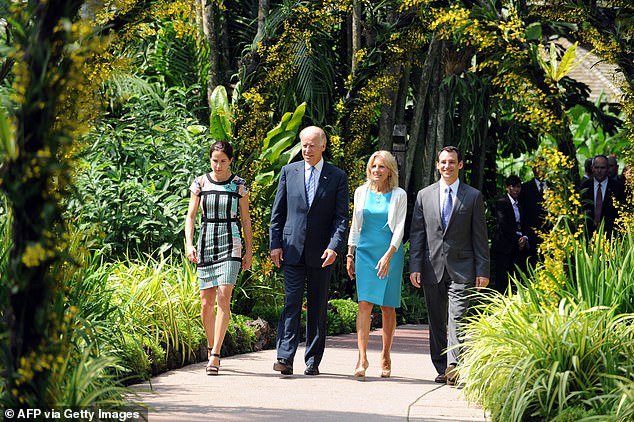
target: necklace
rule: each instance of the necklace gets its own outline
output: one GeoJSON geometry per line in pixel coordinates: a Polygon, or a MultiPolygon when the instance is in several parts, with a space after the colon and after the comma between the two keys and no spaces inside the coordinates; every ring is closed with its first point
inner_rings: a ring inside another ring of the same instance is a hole
{"type": "Polygon", "coordinates": [[[378,191],[377,192],[373,192],[375,196],[375,201],[378,203],[380,203],[384,201],[385,199],[385,194],[382,193],[378,191]]]}

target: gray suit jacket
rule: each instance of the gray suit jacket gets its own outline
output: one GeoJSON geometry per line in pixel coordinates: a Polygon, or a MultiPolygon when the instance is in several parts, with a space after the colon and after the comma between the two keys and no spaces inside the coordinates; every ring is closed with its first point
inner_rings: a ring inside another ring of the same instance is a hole
{"type": "Polygon", "coordinates": [[[445,267],[454,283],[474,284],[476,277],[489,277],[489,254],[487,230],[485,219],[484,205],[481,192],[462,182],[459,185],[447,229],[443,230],[440,213],[439,194],[440,183],[437,182],[419,191],[415,204],[410,233],[410,272],[421,272],[422,284],[435,284],[441,282],[445,267]]]}

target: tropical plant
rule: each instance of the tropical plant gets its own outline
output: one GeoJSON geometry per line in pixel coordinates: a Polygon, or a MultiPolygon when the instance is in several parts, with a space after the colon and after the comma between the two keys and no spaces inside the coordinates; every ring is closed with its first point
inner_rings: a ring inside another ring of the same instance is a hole
{"type": "Polygon", "coordinates": [[[128,259],[113,263],[108,271],[107,287],[113,291],[111,301],[119,310],[113,317],[113,322],[116,326],[136,335],[138,341],[143,342],[142,338],[147,338],[159,345],[165,350],[167,357],[167,368],[179,367],[186,362],[194,362],[198,360],[198,352],[201,345],[206,345],[206,339],[200,320],[200,307],[197,292],[197,280],[195,271],[183,255],[179,254],[179,258],[166,258],[158,260],[150,257],[143,261],[128,259]]]}
{"type": "Polygon", "coordinates": [[[589,306],[606,306],[613,307],[618,314],[634,314],[634,236],[631,231],[611,239],[607,239],[601,226],[588,243],[578,242],[573,244],[571,252],[567,257],[568,282],[561,285],[557,292],[559,296],[568,298],[576,303],[585,303],[589,306]]]}
{"type": "Polygon", "coordinates": [[[491,414],[494,421],[523,421],[530,417],[539,417],[549,420],[567,408],[581,406],[591,414],[613,417],[619,421],[618,416],[631,411],[632,401],[619,408],[619,404],[613,400],[599,401],[596,396],[613,396],[626,384],[632,384],[631,377],[634,367],[628,356],[634,344],[632,316],[619,316],[610,308],[588,307],[584,304],[576,305],[564,299],[558,308],[542,307],[537,293],[529,288],[513,297],[496,296],[492,301],[480,307],[478,315],[471,318],[466,334],[471,340],[464,356],[465,366],[461,369],[467,397],[482,404],[491,414]]]}
{"type": "Polygon", "coordinates": [[[561,273],[552,274],[543,266],[521,275],[516,296],[495,296],[485,300],[469,320],[466,336],[469,340],[464,359],[465,391],[468,397],[490,410],[494,420],[519,421],[532,417],[551,419],[575,407],[585,416],[578,420],[626,420],[634,413],[634,404],[627,392],[633,388],[634,363],[627,357],[634,346],[634,322],[633,238],[630,233],[607,240],[600,229],[591,241],[574,243],[565,264],[564,281],[561,273]],[[553,278],[554,291],[545,289],[535,281],[542,278],[553,278]],[[552,305],[553,293],[560,298],[558,307],[552,305]]]}
{"type": "Polygon", "coordinates": [[[195,176],[206,172],[208,151],[211,141],[204,126],[199,125],[193,111],[197,99],[191,93],[197,90],[195,86],[188,89],[172,88],[166,90],[159,84],[146,86],[152,91],[130,98],[122,107],[120,115],[104,119],[88,136],[91,145],[81,153],[82,165],[76,176],[76,196],[69,201],[68,212],[82,229],[98,228],[97,234],[101,240],[100,245],[111,253],[114,258],[130,254],[152,254],[172,248],[181,250],[183,246],[183,223],[189,197],[188,188],[195,176]]]}
{"type": "Polygon", "coordinates": [[[349,299],[333,299],[328,302],[329,311],[327,314],[328,322],[327,327],[328,335],[344,334],[354,332],[356,331],[356,322],[358,309],[358,305],[356,302],[349,299]]]}
{"type": "MultiPolygon", "coordinates": [[[[599,120],[595,118],[595,113],[580,104],[567,111],[571,122],[571,130],[573,134],[573,140],[577,149],[577,159],[582,164],[586,158],[591,158],[600,154],[614,154],[618,157],[622,158],[629,146],[626,134],[622,127],[622,122],[625,116],[621,113],[618,117],[608,109],[604,110],[603,114],[606,118],[599,120]],[[604,126],[604,122],[610,125],[604,126]]],[[[601,107],[601,97],[595,101],[594,107],[598,108],[601,107]]]]}
{"type": "Polygon", "coordinates": [[[11,214],[11,241],[6,268],[0,275],[0,293],[3,303],[2,335],[7,338],[1,347],[3,373],[6,384],[0,399],[6,407],[22,406],[41,407],[56,405],[59,397],[49,392],[62,381],[56,378],[72,348],[66,335],[67,312],[63,305],[64,272],[54,272],[54,268],[74,266],[74,259],[68,248],[69,238],[63,214],[63,200],[71,186],[73,158],[77,145],[76,138],[87,129],[87,122],[96,116],[93,98],[96,87],[87,75],[85,65],[103,45],[94,36],[93,26],[78,15],[83,0],[70,0],[53,7],[34,0],[11,6],[8,18],[14,38],[4,51],[15,60],[8,70],[3,66],[3,71],[10,71],[12,85],[10,98],[3,98],[3,106],[8,103],[10,130],[1,130],[0,187],[11,214]]]}

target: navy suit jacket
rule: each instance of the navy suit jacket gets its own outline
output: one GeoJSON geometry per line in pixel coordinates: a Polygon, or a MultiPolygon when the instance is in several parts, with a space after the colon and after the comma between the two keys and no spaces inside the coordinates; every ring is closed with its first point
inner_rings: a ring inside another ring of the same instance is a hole
{"type": "Polygon", "coordinates": [[[270,226],[270,249],[283,248],[283,262],[290,265],[299,264],[303,253],[306,266],[321,267],[323,261],[321,257],[325,249],[340,250],[346,241],[345,235],[348,227],[349,211],[349,197],[347,176],[344,171],[324,161],[319,181],[311,207],[308,207],[305,188],[304,160],[283,166],[280,176],[276,195],[272,210],[270,226]]]}

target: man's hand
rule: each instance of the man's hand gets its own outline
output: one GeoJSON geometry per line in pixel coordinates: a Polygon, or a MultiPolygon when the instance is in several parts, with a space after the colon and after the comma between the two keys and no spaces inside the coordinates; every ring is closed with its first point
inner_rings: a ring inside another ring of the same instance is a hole
{"type": "Polygon", "coordinates": [[[332,264],[336,260],[337,254],[336,252],[330,249],[326,249],[320,258],[325,260],[322,264],[322,268],[332,264]]]}
{"type": "Polygon", "coordinates": [[[489,282],[489,278],[485,277],[476,277],[476,290],[478,290],[478,291],[482,288],[484,288],[488,286],[489,282]]]}
{"type": "Polygon", "coordinates": [[[420,272],[412,272],[410,275],[410,281],[412,285],[416,288],[420,288],[420,280],[421,282],[420,276],[420,272]]]}
{"type": "Polygon", "coordinates": [[[281,264],[282,261],[283,263],[283,252],[282,248],[278,248],[271,250],[270,255],[272,260],[274,264],[275,265],[279,268],[281,264]]]}

